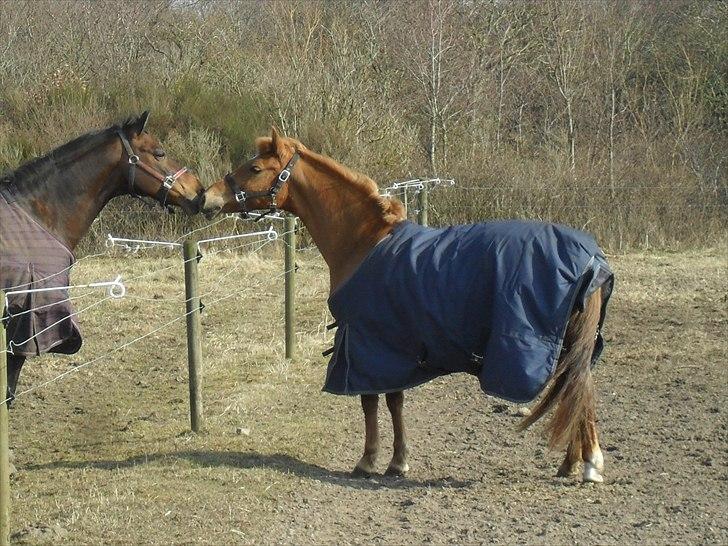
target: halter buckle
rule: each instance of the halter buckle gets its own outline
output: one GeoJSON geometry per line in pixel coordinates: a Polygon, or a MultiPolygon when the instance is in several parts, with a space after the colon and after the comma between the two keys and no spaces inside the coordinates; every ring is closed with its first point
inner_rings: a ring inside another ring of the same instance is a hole
{"type": "Polygon", "coordinates": [[[174,184],[176,180],[172,175],[168,175],[170,176],[166,176],[162,182],[163,187],[168,191],[170,191],[174,184]]]}
{"type": "Polygon", "coordinates": [[[132,154],[130,155],[129,156],[129,163],[133,165],[136,165],[140,160],[139,156],[135,155],[136,154],[132,154]]]}
{"type": "Polygon", "coordinates": [[[244,191],[240,190],[234,193],[234,197],[236,202],[241,203],[245,201],[246,199],[246,194],[244,191]]]}
{"type": "Polygon", "coordinates": [[[290,170],[286,168],[279,173],[278,180],[283,183],[284,183],[290,178],[291,174],[290,170]]]}

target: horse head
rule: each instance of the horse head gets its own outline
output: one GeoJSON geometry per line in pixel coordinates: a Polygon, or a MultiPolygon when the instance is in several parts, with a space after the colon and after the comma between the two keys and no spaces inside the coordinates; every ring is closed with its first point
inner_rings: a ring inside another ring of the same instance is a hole
{"type": "Polygon", "coordinates": [[[119,165],[122,170],[127,182],[128,193],[137,196],[141,195],[154,198],[164,207],[175,205],[181,207],[187,214],[194,214],[198,212],[201,197],[204,193],[204,189],[199,180],[192,172],[168,156],[157,138],[145,129],[150,113],[146,110],[136,119],[126,123],[116,131],[122,144],[122,154],[119,165]]]}
{"type": "Polygon", "coordinates": [[[268,210],[272,212],[280,208],[285,208],[289,195],[287,183],[299,158],[297,149],[303,145],[280,135],[276,129],[272,128],[270,137],[261,137],[256,140],[257,155],[210,186],[202,198],[200,210],[210,219],[221,212],[227,213],[244,212],[255,210],[268,210]]]}

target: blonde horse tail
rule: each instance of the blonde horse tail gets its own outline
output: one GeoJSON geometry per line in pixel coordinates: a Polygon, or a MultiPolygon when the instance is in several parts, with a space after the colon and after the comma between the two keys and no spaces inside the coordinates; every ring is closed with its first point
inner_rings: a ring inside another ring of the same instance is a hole
{"type": "Polygon", "coordinates": [[[545,393],[528,416],[521,421],[518,428],[523,431],[544,416],[553,406],[558,405],[546,427],[549,447],[553,449],[564,447],[571,442],[579,442],[586,429],[585,425],[591,420],[595,419],[595,396],[591,368],[591,362],[600,318],[602,293],[600,288],[588,297],[584,311],[574,311],[568,323],[562,351],[555,372],[545,393]]]}

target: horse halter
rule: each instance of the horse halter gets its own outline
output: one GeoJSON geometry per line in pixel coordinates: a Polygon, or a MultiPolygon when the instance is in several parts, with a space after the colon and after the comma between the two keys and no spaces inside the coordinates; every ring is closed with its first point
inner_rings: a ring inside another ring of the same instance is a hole
{"type": "Polygon", "coordinates": [[[234,196],[235,201],[241,205],[243,209],[240,213],[243,218],[247,217],[250,211],[246,205],[246,200],[254,198],[267,197],[269,201],[268,211],[256,218],[256,222],[262,219],[267,215],[275,213],[278,209],[276,201],[277,194],[286,182],[290,179],[292,171],[300,157],[296,151],[284,168],[279,173],[270,187],[267,191],[247,192],[238,188],[236,183],[230,172],[224,178],[234,196]]]}
{"type": "Polygon", "coordinates": [[[135,153],[125,134],[120,130],[116,131],[127,153],[129,166],[128,183],[129,193],[134,197],[141,198],[141,195],[136,192],[134,183],[135,179],[136,169],[140,168],[156,179],[161,183],[159,188],[155,196],[155,200],[164,208],[168,208],[167,201],[169,193],[175,183],[182,175],[188,171],[188,167],[183,167],[174,173],[162,173],[143,162],[135,153]]]}

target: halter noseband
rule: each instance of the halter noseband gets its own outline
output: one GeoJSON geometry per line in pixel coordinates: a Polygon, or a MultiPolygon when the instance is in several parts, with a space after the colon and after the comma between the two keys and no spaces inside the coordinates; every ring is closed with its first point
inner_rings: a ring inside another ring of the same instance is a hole
{"type": "Polygon", "coordinates": [[[134,183],[135,179],[136,169],[140,168],[156,179],[161,183],[159,188],[155,196],[155,200],[164,208],[168,207],[167,203],[168,195],[174,184],[182,175],[188,171],[188,167],[183,167],[174,173],[161,173],[140,160],[139,156],[135,153],[125,134],[120,130],[116,131],[127,153],[129,166],[128,183],[129,192],[132,196],[140,198],[141,196],[136,192],[134,183]]]}
{"type": "Polygon", "coordinates": [[[258,221],[269,214],[275,213],[278,209],[276,201],[277,194],[286,182],[290,179],[292,171],[300,157],[296,151],[284,168],[279,173],[271,186],[267,191],[247,192],[238,188],[236,183],[230,173],[225,176],[225,180],[233,194],[235,201],[241,205],[243,209],[240,214],[245,218],[250,211],[246,205],[246,200],[255,198],[268,197],[269,201],[268,211],[254,220],[258,221]]]}

